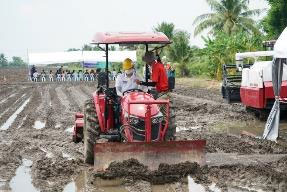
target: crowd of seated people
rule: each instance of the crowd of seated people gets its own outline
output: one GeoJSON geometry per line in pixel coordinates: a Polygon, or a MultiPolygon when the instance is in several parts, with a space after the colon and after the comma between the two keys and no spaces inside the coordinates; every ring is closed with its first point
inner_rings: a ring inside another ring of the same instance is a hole
{"type": "MultiPolygon", "coordinates": [[[[50,69],[47,73],[44,69],[40,72],[38,72],[35,66],[32,66],[29,76],[30,81],[39,82],[47,82],[45,81],[54,82],[67,82],[90,81],[94,81],[97,79],[97,75],[101,72],[101,68],[96,69],[96,72],[94,69],[88,70],[89,69],[83,70],[64,70],[63,67],[57,69],[55,73],[51,70],[50,69]]],[[[116,73],[115,74],[114,69],[112,73],[109,72],[109,79],[111,80],[115,80],[117,75],[120,73],[116,73]]]]}

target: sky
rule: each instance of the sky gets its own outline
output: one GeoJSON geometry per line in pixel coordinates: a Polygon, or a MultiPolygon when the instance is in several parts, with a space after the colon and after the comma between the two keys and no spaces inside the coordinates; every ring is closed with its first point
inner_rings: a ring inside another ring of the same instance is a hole
{"type": "MultiPolygon", "coordinates": [[[[190,41],[191,45],[203,46],[203,42],[200,35],[196,37],[193,36],[194,27],[193,22],[197,16],[211,11],[205,0],[0,0],[0,53],[4,53],[10,60],[12,56],[18,56],[23,57],[27,62],[27,52],[47,52],[64,51],[70,48],[81,48],[83,44],[90,43],[95,32],[101,32],[132,31],[136,32],[143,31],[152,31],[152,28],[163,21],[174,23],[176,28],[188,31],[191,35],[190,41]]],[[[269,7],[266,0],[250,0],[250,9],[269,7]]],[[[206,36],[206,33],[201,34],[206,36]]]]}

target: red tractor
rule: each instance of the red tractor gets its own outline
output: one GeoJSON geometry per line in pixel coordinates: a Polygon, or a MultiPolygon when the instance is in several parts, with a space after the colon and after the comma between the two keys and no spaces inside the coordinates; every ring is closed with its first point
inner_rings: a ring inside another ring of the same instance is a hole
{"type": "MultiPolygon", "coordinates": [[[[135,158],[152,169],[156,169],[160,163],[167,163],[172,164],[187,161],[194,161],[204,165],[205,161],[205,155],[204,151],[206,140],[186,141],[175,141],[175,137],[176,129],[174,108],[170,104],[170,100],[155,99],[152,94],[144,92],[139,89],[128,90],[123,93],[123,97],[118,97],[115,88],[109,88],[110,84],[108,76],[108,50],[110,44],[129,45],[135,45],[144,44],[147,51],[154,51],[162,48],[171,43],[169,39],[162,33],[97,33],[93,39],[93,43],[98,45],[106,54],[106,70],[104,78],[98,78],[98,87],[97,91],[93,93],[92,98],[85,103],[84,110],[84,114],[78,113],[74,116],[76,117],[73,135],[73,140],[76,142],[84,141],[84,154],[86,163],[94,164],[97,171],[105,170],[112,161],[121,161],[131,158],[135,158]],[[99,45],[104,45],[104,48],[99,45]]],[[[148,67],[146,64],[146,77],[145,81],[148,81],[148,67]]]]}

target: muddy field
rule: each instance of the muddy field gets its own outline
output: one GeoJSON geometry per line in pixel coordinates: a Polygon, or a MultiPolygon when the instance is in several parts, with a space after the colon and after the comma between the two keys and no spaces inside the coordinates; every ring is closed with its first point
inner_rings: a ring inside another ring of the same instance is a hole
{"type": "Polygon", "coordinates": [[[172,95],[176,106],[177,134],[177,140],[192,139],[207,139],[207,165],[203,167],[188,163],[172,167],[164,165],[156,172],[151,172],[136,161],[112,165],[122,169],[113,169],[108,175],[98,175],[94,173],[91,167],[83,163],[83,145],[73,143],[71,138],[74,118],[74,113],[82,110],[84,102],[95,89],[95,83],[51,83],[31,83],[25,82],[8,84],[2,81],[0,92],[0,191],[6,192],[11,191],[107,191],[239,191],[287,191],[287,124],[283,117],[280,132],[280,140],[276,143],[262,140],[258,138],[240,134],[244,131],[259,137],[263,132],[264,122],[257,120],[254,115],[245,111],[244,107],[239,104],[230,105],[223,102],[216,86],[209,88],[189,86],[179,84],[172,95]]]}

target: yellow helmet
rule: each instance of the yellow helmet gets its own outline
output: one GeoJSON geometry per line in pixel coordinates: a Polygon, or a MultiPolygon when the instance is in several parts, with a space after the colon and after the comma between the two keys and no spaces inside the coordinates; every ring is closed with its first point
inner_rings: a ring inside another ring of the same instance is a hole
{"type": "Polygon", "coordinates": [[[133,63],[131,59],[130,58],[126,58],[123,62],[123,70],[128,70],[132,68],[133,67],[133,63]]]}

